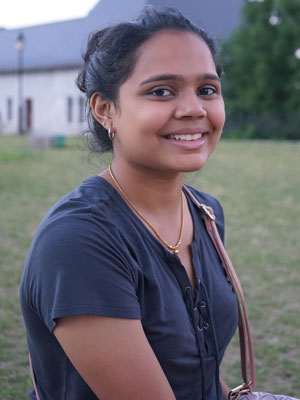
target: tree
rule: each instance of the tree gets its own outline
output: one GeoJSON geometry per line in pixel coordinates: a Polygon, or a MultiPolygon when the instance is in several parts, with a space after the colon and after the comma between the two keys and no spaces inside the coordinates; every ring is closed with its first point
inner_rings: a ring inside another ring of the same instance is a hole
{"type": "Polygon", "coordinates": [[[225,66],[224,91],[229,116],[233,119],[252,123],[252,134],[264,137],[287,137],[291,139],[300,138],[300,118],[298,114],[300,107],[300,58],[295,57],[300,51],[300,30],[300,0],[248,0],[243,7],[243,17],[241,26],[233,34],[229,41],[225,43],[223,53],[225,66]],[[292,127],[293,123],[287,127],[286,122],[292,120],[296,126],[292,127]]]}

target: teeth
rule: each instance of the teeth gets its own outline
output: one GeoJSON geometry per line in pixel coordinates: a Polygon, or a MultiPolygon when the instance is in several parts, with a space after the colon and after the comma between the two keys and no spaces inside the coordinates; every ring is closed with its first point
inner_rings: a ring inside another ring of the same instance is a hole
{"type": "Polygon", "coordinates": [[[188,134],[183,134],[177,135],[179,134],[174,135],[172,134],[168,136],[168,138],[178,140],[188,141],[192,141],[200,139],[200,138],[204,135],[200,133],[198,134],[192,134],[194,135],[188,134]]]}

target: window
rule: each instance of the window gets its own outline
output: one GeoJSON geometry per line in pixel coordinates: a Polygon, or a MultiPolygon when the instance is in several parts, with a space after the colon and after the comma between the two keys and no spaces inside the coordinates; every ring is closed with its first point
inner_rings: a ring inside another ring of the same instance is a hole
{"type": "Polygon", "coordinates": [[[7,98],[7,120],[10,121],[12,120],[12,98],[7,98]]]}
{"type": "Polygon", "coordinates": [[[73,118],[73,101],[72,97],[68,97],[67,100],[67,120],[70,124],[72,122],[73,118]]]}
{"type": "Polygon", "coordinates": [[[83,97],[79,97],[78,99],[79,115],[79,121],[80,123],[84,122],[85,118],[85,108],[84,99],[83,97]]]}

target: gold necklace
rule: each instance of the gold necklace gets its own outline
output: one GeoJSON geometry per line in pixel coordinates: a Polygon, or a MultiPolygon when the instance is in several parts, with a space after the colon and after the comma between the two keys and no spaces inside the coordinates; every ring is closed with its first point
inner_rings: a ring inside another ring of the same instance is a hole
{"type": "Polygon", "coordinates": [[[128,198],[122,189],[115,177],[112,171],[111,164],[109,167],[109,172],[112,179],[124,199],[128,204],[137,214],[151,229],[155,234],[160,241],[170,250],[174,252],[174,254],[178,254],[179,252],[179,247],[181,243],[183,230],[184,220],[184,210],[183,191],[181,191],[181,223],[178,241],[177,242],[174,246],[170,245],[164,241],[160,235],[150,222],[144,217],[141,213],[133,204],[128,198]]]}

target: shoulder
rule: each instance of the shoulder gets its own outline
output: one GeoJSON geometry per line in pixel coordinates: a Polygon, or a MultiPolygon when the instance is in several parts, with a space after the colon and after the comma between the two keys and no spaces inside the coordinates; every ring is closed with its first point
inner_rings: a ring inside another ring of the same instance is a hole
{"type": "Polygon", "coordinates": [[[32,304],[33,309],[37,312],[46,323],[49,329],[53,329],[55,318],[72,315],[89,314],[134,318],[139,318],[140,313],[136,301],[135,287],[136,283],[136,273],[124,249],[117,220],[113,216],[114,202],[118,201],[108,183],[98,177],[99,181],[90,178],[55,204],[45,217],[35,235],[24,266],[21,288],[21,295],[23,303],[32,304]]]}
{"type": "Polygon", "coordinates": [[[81,273],[83,267],[97,269],[99,265],[116,264],[117,260],[121,263],[125,263],[120,237],[121,233],[116,218],[113,214],[113,203],[118,200],[114,199],[114,191],[107,182],[96,176],[87,179],[80,185],[57,202],[49,211],[42,221],[35,234],[26,259],[24,271],[35,277],[47,274],[56,279],[61,272],[62,276],[67,273],[73,275],[76,271],[81,273]]]}
{"type": "Polygon", "coordinates": [[[113,211],[115,202],[119,202],[114,189],[103,179],[98,176],[91,176],[80,185],[59,200],[48,212],[40,224],[35,234],[30,251],[31,257],[50,257],[54,254],[64,256],[67,258],[72,259],[93,254],[99,254],[99,249],[109,248],[117,236],[119,230],[116,218],[113,211]]]}
{"type": "Polygon", "coordinates": [[[74,227],[78,229],[85,225],[85,230],[93,229],[94,214],[100,214],[107,215],[107,209],[111,203],[111,199],[115,193],[107,182],[98,176],[91,176],[84,180],[80,185],[57,201],[51,208],[45,216],[39,226],[35,236],[38,237],[46,232],[50,237],[53,233],[57,237],[58,233],[64,235],[69,232],[73,236],[83,233],[81,230],[74,231],[74,227]]]}

